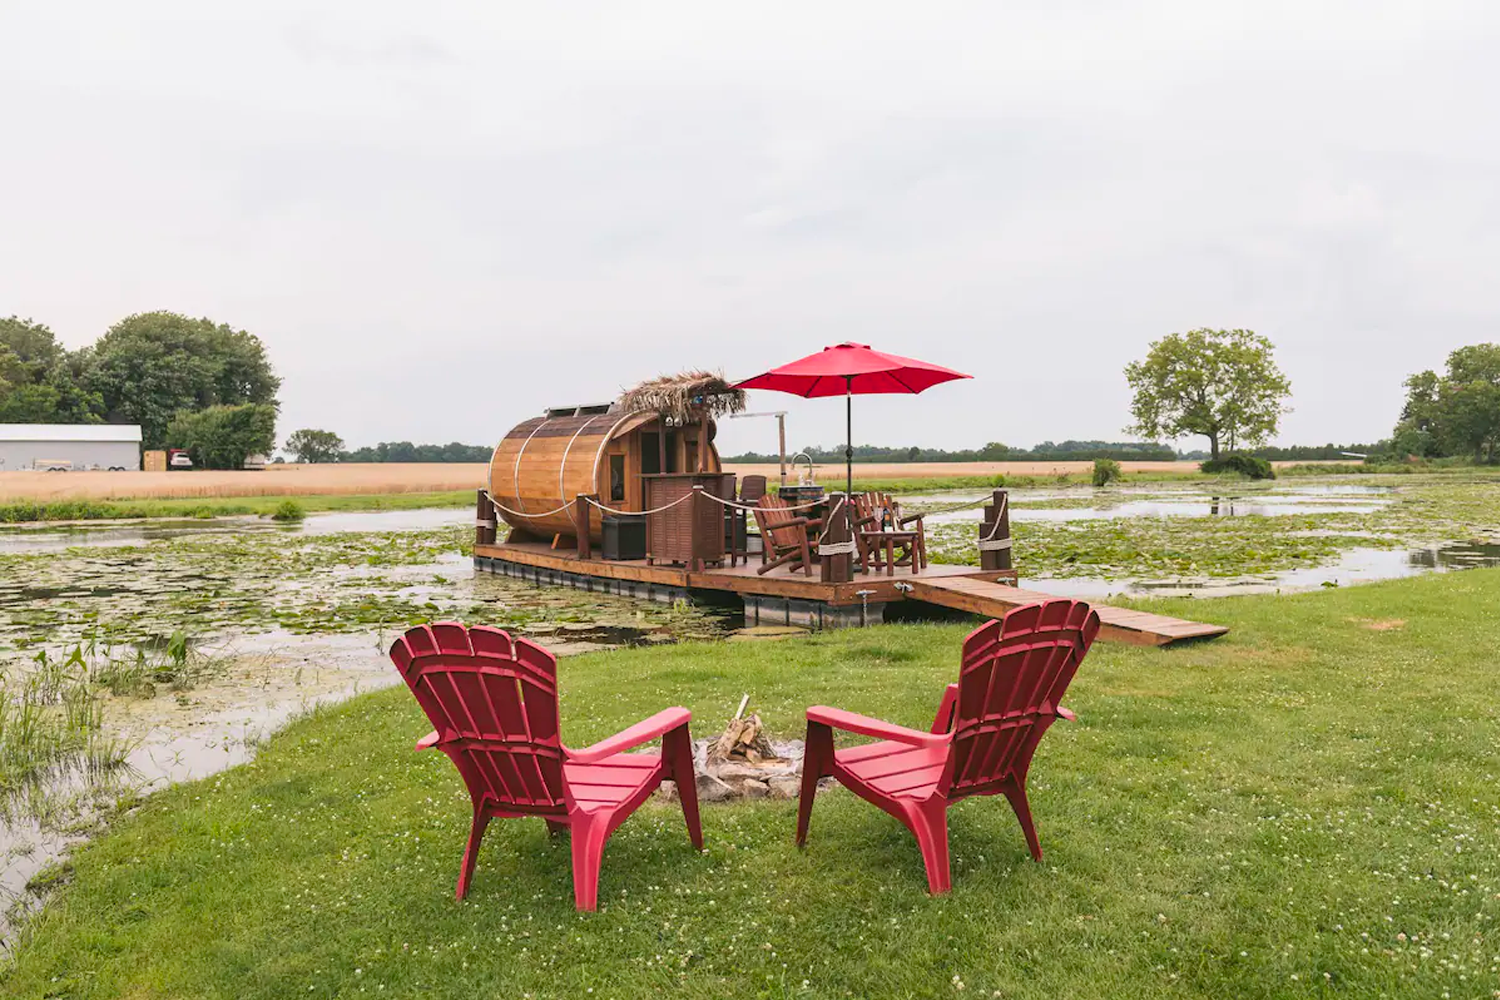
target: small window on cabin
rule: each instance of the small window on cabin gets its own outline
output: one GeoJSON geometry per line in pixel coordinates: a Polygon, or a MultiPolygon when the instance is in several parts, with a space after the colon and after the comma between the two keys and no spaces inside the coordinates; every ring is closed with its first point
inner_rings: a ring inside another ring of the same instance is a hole
{"type": "Polygon", "coordinates": [[[669,431],[666,436],[665,448],[666,468],[661,467],[662,446],[658,433],[641,433],[641,470],[642,474],[674,473],[678,472],[678,457],[677,453],[678,435],[676,431],[669,431]]]}
{"type": "Polygon", "coordinates": [[[625,484],[625,455],[609,455],[609,498],[611,502],[621,502],[625,500],[626,493],[625,484]]]}
{"type": "Polygon", "coordinates": [[[654,433],[642,433],[640,440],[640,469],[643,474],[657,474],[662,471],[660,459],[658,435],[654,433]]]}

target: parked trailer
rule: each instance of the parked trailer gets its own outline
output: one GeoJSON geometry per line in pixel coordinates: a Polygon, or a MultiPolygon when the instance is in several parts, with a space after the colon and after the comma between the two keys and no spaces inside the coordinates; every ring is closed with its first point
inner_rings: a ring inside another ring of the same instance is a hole
{"type": "Polygon", "coordinates": [[[40,469],[66,471],[91,469],[134,471],[141,468],[141,428],[137,425],[91,424],[0,424],[0,469],[40,469]]]}

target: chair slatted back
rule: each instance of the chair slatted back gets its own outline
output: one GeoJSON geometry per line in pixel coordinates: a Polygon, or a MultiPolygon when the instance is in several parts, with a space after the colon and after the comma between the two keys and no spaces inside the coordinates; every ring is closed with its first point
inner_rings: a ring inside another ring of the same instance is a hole
{"type": "Polygon", "coordinates": [[[855,496],[855,505],[858,518],[874,517],[878,519],[882,507],[890,510],[893,518],[899,519],[901,513],[899,503],[893,500],[888,494],[880,492],[866,492],[855,496]]]}
{"type": "Polygon", "coordinates": [[[750,505],[756,504],[760,499],[766,495],[767,487],[767,477],[763,475],[746,475],[741,478],[739,499],[743,503],[750,505]]]}
{"type": "Polygon", "coordinates": [[[1099,616],[1084,602],[1060,599],[1014,608],[1000,621],[989,621],[965,638],[946,787],[941,790],[953,798],[1003,782],[1024,779],[1038,742],[1058,716],[1058,704],[1099,630],[1099,616]]]}
{"type": "Polygon", "coordinates": [[[486,799],[518,813],[549,815],[565,813],[555,658],[545,649],[524,639],[515,639],[503,630],[485,627],[468,628],[457,623],[436,623],[411,629],[393,644],[390,656],[439,735],[438,745],[456,764],[476,805],[486,799]]]}
{"type": "Polygon", "coordinates": [[[806,525],[800,525],[770,529],[769,524],[788,521],[799,516],[805,516],[805,510],[791,510],[792,504],[778,496],[766,495],[760,499],[755,510],[756,520],[762,535],[770,539],[777,549],[800,546],[806,531],[806,525]]]}

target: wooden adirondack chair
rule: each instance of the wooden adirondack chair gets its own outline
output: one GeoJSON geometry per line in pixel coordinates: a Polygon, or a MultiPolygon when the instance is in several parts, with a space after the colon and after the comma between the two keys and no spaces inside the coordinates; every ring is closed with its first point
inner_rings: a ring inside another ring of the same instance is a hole
{"type": "Polygon", "coordinates": [[[855,496],[855,537],[858,543],[860,571],[883,568],[879,553],[868,539],[861,537],[860,532],[880,530],[880,510],[890,508],[897,530],[915,532],[915,538],[909,543],[896,545],[900,551],[893,565],[910,566],[917,570],[925,569],[928,565],[925,546],[924,514],[902,516],[900,504],[884,492],[867,492],[855,496]]]}
{"type": "Polygon", "coordinates": [[[800,567],[805,575],[811,575],[812,558],[809,529],[822,529],[822,520],[797,516],[786,508],[793,506],[778,496],[766,495],[760,499],[755,510],[755,515],[762,539],[762,565],[756,572],[762,575],[785,563],[790,563],[789,571],[794,571],[800,567]]]}
{"type": "Polygon", "coordinates": [[[891,814],[915,833],[923,857],[932,894],[951,889],[946,812],[953,803],[972,795],[1005,794],[1018,817],[1034,860],[1041,861],[1042,853],[1026,794],[1027,772],[1039,741],[1056,718],[1075,719],[1059,702],[1099,630],[1099,616],[1084,603],[1061,599],[1018,607],[976,629],[965,639],[959,683],[947,687],[930,732],[925,733],[820,705],[807,709],[808,726],[796,844],[805,845],[817,782],[828,773],[853,792],[891,814]],[[880,741],[841,750],[833,748],[833,728],[875,737],[880,741]]]}
{"type": "Polygon", "coordinates": [[[609,835],[666,779],[675,780],[693,847],[702,848],[687,708],[671,708],[585,749],[572,751],[560,742],[555,657],[541,646],[493,628],[437,623],[408,630],[390,649],[391,658],[436,729],[416,743],[418,751],[434,747],[446,753],[460,772],[472,800],[473,818],[456,891],[459,900],[466,896],[482,838],[490,818],[542,817],[553,835],[570,829],[575,901],[578,910],[594,911],[602,850],[609,835]],[[660,737],[662,754],[623,752],[660,737]]]}

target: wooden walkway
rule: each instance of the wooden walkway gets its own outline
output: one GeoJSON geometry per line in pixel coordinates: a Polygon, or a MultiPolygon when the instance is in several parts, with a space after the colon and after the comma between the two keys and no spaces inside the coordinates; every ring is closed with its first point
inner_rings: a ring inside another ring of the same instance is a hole
{"type": "MultiPolygon", "coordinates": [[[[1001,617],[1007,610],[1024,604],[1053,599],[1056,595],[991,582],[973,577],[927,578],[916,577],[909,580],[911,597],[927,602],[994,618],[1001,617]]],[[[1089,602],[1101,619],[1100,639],[1138,645],[1162,646],[1183,640],[1215,637],[1227,633],[1227,627],[1184,620],[1151,613],[1120,608],[1089,602]]]]}
{"type": "MultiPolygon", "coordinates": [[[[573,550],[552,548],[545,543],[476,544],[476,561],[494,561],[605,581],[677,588],[684,593],[695,591],[726,591],[748,599],[765,598],[818,602],[831,607],[859,608],[863,601],[893,603],[910,599],[989,617],[999,617],[1015,606],[1052,599],[1058,595],[1014,587],[1015,571],[985,571],[972,566],[932,565],[916,576],[906,567],[890,577],[880,573],[859,574],[849,583],[823,583],[816,574],[788,573],[780,569],[764,575],[757,574],[758,562],[732,567],[711,567],[697,573],[680,566],[649,565],[642,561],[580,560],[573,550]]],[[[1226,627],[1091,603],[1101,616],[1103,641],[1160,646],[1183,640],[1209,638],[1227,633],[1226,627]]]]}

